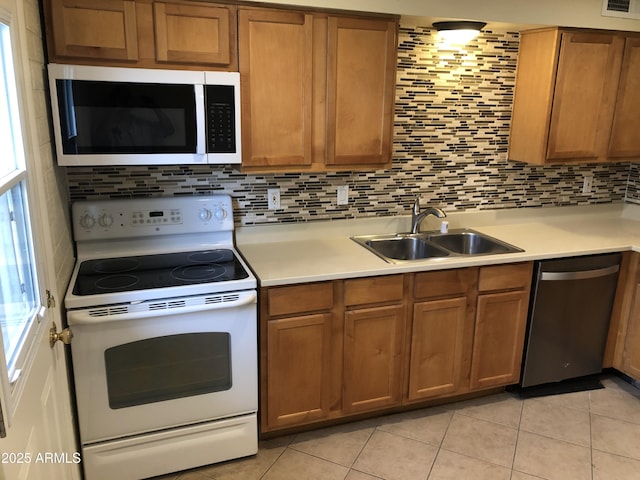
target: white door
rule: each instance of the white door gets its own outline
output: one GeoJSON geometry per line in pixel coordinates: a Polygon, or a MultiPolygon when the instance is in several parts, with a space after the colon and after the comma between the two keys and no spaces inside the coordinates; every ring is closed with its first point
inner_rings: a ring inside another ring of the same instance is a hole
{"type": "MultiPolygon", "coordinates": [[[[33,89],[39,79],[32,78],[30,57],[39,53],[28,52],[27,37],[26,15],[37,17],[37,0],[0,0],[0,336],[2,343],[0,350],[0,398],[2,418],[0,424],[0,478],[39,480],[80,479],[79,456],[74,438],[64,350],[58,342],[52,349],[49,344],[49,330],[54,320],[60,325],[60,309],[47,300],[47,290],[61,297],[57,292],[63,291],[56,283],[50,233],[46,215],[51,211],[46,201],[42,166],[37,159],[41,142],[34,105],[43,106],[42,90],[39,99],[33,89]]],[[[29,20],[32,31],[35,22],[29,20]]]]}

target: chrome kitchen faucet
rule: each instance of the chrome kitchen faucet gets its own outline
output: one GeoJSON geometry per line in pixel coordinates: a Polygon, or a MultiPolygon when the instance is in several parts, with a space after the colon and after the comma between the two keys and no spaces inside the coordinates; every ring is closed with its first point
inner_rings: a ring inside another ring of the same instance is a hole
{"type": "Polygon", "coordinates": [[[427,216],[431,214],[439,218],[446,218],[446,213],[442,209],[435,207],[428,207],[421,212],[420,210],[419,197],[416,197],[413,207],[412,212],[412,216],[411,233],[413,234],[418,233],[419,227],[421,223],[427,216]]]}

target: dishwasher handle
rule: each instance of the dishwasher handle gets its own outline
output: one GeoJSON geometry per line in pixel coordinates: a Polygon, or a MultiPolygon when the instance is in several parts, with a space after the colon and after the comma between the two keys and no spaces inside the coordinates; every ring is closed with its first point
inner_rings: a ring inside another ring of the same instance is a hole
{"type": "Polygon", "coordinates": [[[580,271],[558,272],[541,272],[539,279],[542,281],[555,281],[578,280],[597,278],[613,274],[619,272],[619,264],[607,267],[598,269],[580,271]]]}

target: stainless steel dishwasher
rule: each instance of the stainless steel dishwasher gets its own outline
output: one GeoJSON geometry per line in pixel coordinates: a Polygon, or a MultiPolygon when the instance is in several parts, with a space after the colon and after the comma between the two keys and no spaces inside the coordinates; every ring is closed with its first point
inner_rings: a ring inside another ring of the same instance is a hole
{"type": "Polygon", "coordinates": [[[526,388],[601,373],[610,317],[614,300],[621,255],[616,253],[535,262],[534,283],[520,387],[526,388]]]}

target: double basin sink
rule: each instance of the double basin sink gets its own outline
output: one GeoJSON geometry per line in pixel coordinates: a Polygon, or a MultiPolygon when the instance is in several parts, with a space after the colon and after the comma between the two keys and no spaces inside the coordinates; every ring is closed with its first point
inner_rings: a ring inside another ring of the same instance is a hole
{"type": "Polygon", "coordinates": [[[448,233],[432,232],[426,232],[413,234],[408,233],[360,236],[351,237],[354,241],[366,248],[389,263],[396,263],[415,260],[420,260],[436,258],[501,254],[521,252],[524,250],[492,237],[470,229],[452,229],[448,233]]]}

